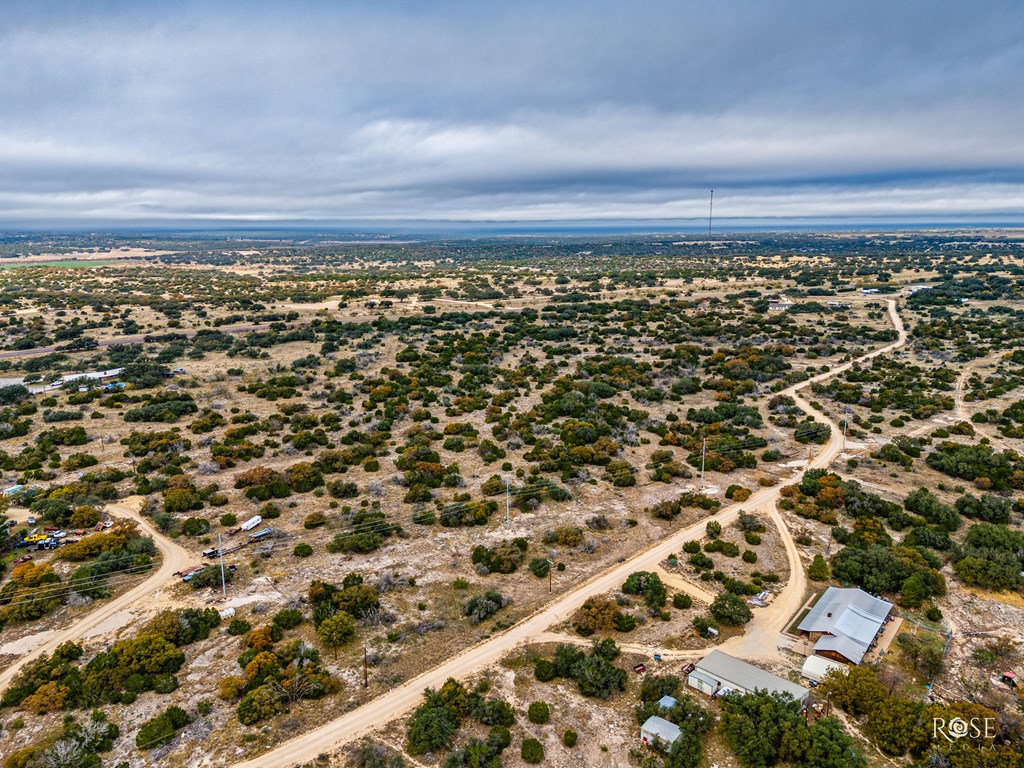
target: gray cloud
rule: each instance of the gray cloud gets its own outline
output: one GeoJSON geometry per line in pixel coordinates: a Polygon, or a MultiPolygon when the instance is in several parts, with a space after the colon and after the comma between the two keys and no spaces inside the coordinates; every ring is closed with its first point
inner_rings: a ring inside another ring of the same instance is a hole
{"type": "Polygon", "coordinates": [[[0,23],[0,223],[219,220],[581,219],[701,217],[712,185],[723,217],[995,216],[1024,218],[1024,17],[1017,2],[958,3],[950,0],[832,4],[804,2],[592,2],[162,3],[10,3],[0,23]]]}

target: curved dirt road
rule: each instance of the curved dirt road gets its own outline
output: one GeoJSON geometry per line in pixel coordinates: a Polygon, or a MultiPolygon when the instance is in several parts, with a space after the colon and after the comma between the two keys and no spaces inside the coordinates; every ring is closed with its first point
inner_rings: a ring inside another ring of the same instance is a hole
{"type": "MultiPolygon", "coordinates": [[[[777,507],[775,497],[758,504],[758,510],[767,515],[778,529],[786,551],[790,574],[787,584],[769,605],[754,612],[755,619],[748,625],[745,633],[720,644],[719,649],[745,659],[780,660],[778,641],[787,624],[802,606],[807,586],[807,577],[792,535],[777,507]]],[[[853,361],[784,390],[782,394],[790,395],[804,412],[829,425],[832,431],[829,443],[808,463],[808,468],[827,468],[842,449],[842,431],[838,424],[813,408],[798,392],[802,389],[847,369],[853,365],[853,361]]],[[[889,317],[899,335],[896,342],[859,358],[855,362],[862,362],[904,346],[907,335],[893,299],[888,301],[889,317]]]]}
{"type": "MultiPolygon", "coordinates": [[[[233,764],[235,768],[289,768],[295,764],[307,762],[397,718],[417,705],[424,687],[439,688],[448,677],[463,677],[500,659],[518,646],[546,636],[549,627],[567,619],[590,597],[619,587],[631,573],[637,570],[652,570],[671,553],[678,552],[684,543],[704,536],[706,520],[701,520],[642,551],[573,589],[505,631],[457,654],[444,663],[415,677],[360,707],[254,758],[233,764]]],[[[808,465],[812,467],[828,467],[842,449],[842,432],[800,397],[799,390],[849,369],[853,365],[893,351],[906,343],[907,335],[893,300],[888,300],[889,315],[899,336],[897,341],[784,390],[807,412],[833,426],[831,438],[808,465]]],[[[793,614],[783,615],[783,608],[794,602],[793,612],[798,608],[804,589],[801,585],[803,570],[792,539],[788,537],[787,552],[793,571],[784,593],[761,613],[755,631],[764,623],[774,626],[793,614]]],[[[713,517],[724,525],[733,523],[741,511],[753,508],[767,510],[782,532],[787,530],[774,505],[779,493],[780,485],[756,491],[746,502],[723,508],[713,517]]],[[[777,641],[777,632],[771,639],[772,647],[777,641]]]]}
{"type": "Polygon", "coordinates": [[[998,433],[992,434],[988,429],[988,425],[978,424],[971,421],[971,415],[968,410],[963,395],[964,386],[972,373],[978,368],[1002,357],[1004,353],[1000,352],[981,358],[977,358],[968,362],[962,369],[955,386],[954,413],[956,420],[966,422],[972,425],[977,433],[982,437],[987,437],[995,448],[1002,450],[1007,450],[1011,448],[998,433]]]}
{"type": "Polygon", "coordinates": [[[112,515],[126,517],[136,521],[143,532],[152,537],[155,545],[161,555],[161,563],[143,582],[127,592],[101,605],[73,625],[59,632],[45,643],[19,658],[0,674],[0,693],[4,690],[22,667],[43,654],[50,654],[62,643],[79,639],[92,629],[98,626],[119,612],[134,605],[175,578],[174,573],[186,567],[193,558],[187,551],[157,531],[140,513],[145,503],[145,496],[132,496],[106,507],[106,511],[112,515]]]}

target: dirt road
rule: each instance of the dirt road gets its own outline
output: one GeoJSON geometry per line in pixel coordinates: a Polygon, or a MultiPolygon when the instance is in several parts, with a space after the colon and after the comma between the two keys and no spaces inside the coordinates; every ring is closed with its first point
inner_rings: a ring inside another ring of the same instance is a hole
{"type": "Polygon", "coordinates": [[[58,632],[46,642],[20,658],[0,674],[0,693],[4,690],[21,668],[44,653],[49,654],[64,642],[78,640],[119,612],[141,603],[154,592],[174,579],[174,573],[183,569],[194,559],[192,555],[156,530],[140,513],[145,503],[145,496],[131,496],[105,508],[111,515],[129,518],[137,522],[144,533],[151,536],[161,555],[160,566],[151,573],[147,579],[129,591],[106,602],[71,626],[58,632]]]}
{"type": "Polygon", "coordinates": [[[807,586],[806,573],[790,530],[776,508],[776,499],[772,498],[759,505],[757,511],[768,516],[778,529],[786,552],[789,575],[785,588],[764,608],[754,608],[754,619],[746,626],[744,634],[732,638],[719,645],[718,649],[737,657],[752,660],[781,660],[779,649],[780,635],[801,606],[807,586]]]}
{"type": "Polygon", "coordinates": [[[659,567],[654,569],[664,583],[678,592],[682,592],[688,594],[695,600],[708,605],[714,600],[715,595],[704,589],[698,585],[684,578],[678,574],[666,571],[663,568],[659,567]]]}
{"type": "MultiPolygon", "coordinates": [[[[782,592],[766,607],[755,610],[755,618],[747,627],[743,635],[732,638],[721,645],[721,650],[745,659],[780,660],[779,641],[787,623],[802,606],[807,588],[806,574],[790,530],[779,513],[773,496],[759,504],[757,509],[771,518],[778,529],[786,551],[790,576],[782,592]]],[[[798,392],[814,383],[843,372],[852,366],[854,362],[861,362],[892,351],[904,345],[908,337],[893,300],[888,300],[889,316],[899,335],[896,342],[799,384],[785,390],[805,412],[826,423],[831,427],[831,439],[809,464],[809,468],[827,468],[843,449],[842,429],[832,420],[813,408],[798,392]]]]}
{"type": "Polygon", "coordinates": [[[1004,353],[998,352],[983,358],[979,358],[969,361],[963,368],[957,380],[955,390],[954,412],[956,420],[973,424],[975,431],[983,437],[988,437],[994,448],[1006,451],[1009,447],[1006,442],[997,434],[993,434],[988,430],[987,425],[974,424],[971,420],[971,415],[966,406],[964,398],[964,386],[971,375],[978,368],[1002,357],[1004,353]]]}
{"type": "MultiPolygon", "coordinates": [[[[448,677],[462,678],[499,660],[519,646],[546,637],[548,628],[567,619],[590,597],[618,588],[633,571],[655,569],[662,560],[679,551],[685,542],[702,538],[705,534],[706,520],[701,520],[642,551],[573,589],[510,628],[457,654],[442,664],[415,677],[366,704],[318,728],[288,741],[271,751],[254,758],[234,764],[234,768],[285,768],[309,761],[401,716],[419,704],[424,687],[439,688],[448,677]]],[[[771,655],[777,653],[778,631],[789,617],[799,609],[805,586],[803,571],[795,545],[775,507],[780,485],[756,491],[744,504],[733,504],[720,510],[714,517],[725,526],[734,523],[741,510],[759,509],[771,515],[782,532],[791,569],[791,577],[782,594],[759,614],[747,631],[755,637],[748,642],[753,658],[769,647],[771,655]]],[[[784,390],[807,412],[832,425],[832,436],[810,463],[810,467],[828,467],[843,447],[841,431],[799,395],[799,390],[847,370],[853,365],[893,351],[906,343],[907,335],[893,300],[888,300],[889,316],[899,335],[897,341],[784,390]]],[[[803,471],[796,470],[793,480],[803,471]]]]}

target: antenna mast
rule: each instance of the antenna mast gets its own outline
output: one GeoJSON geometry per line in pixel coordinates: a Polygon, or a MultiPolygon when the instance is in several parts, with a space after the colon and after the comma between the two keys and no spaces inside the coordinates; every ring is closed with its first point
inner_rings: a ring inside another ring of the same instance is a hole
{"type": "Polygon", "coordinates": [[[711,236],[712,226],[713,202],[713,196],[714,192],[712,188],[710,195],[709,212],[709,218],[708,233],[709,237],[711,236]]]}

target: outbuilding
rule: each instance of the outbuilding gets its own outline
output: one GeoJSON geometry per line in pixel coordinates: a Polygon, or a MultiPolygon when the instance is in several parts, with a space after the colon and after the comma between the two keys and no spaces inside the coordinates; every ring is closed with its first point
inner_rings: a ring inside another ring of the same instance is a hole
{"type": "Polygon", "coordinates": [[[715,697],[729,693],[747,694],[759,690],[788,694],[798,701],[805,703],[809,694],[808,689],[779,676],[717,650],[714,650],[701,660],[690,673],[687,679],[688,685],[704,693],[715,697]]]}
{"type": "Polygon", "coordinates": [[[645,721],[641,727],[641,740],[644,744],[667,752],[679,736],[681,732],[678,726],[659,716],[652,716],[645,721]]]}
{"type": "Polygon", "coordinates": [[[658,702],[658,707],[663,710],[670,710],[678,704],[678,700],[671,696],[667,695],[661,698],[658,702]]]}
{"type": "Polygon", "coordinates": [[[815,683],[819,683],[829,672],[836,671],[842,674],[848,674],[849,670],[848,666],[842,663],[828,659],[822,656],[812,655],[806,658],[801,671],[801,676],[815,683]]]}

